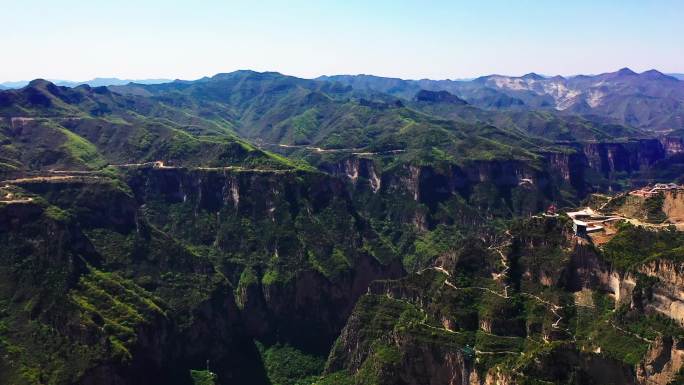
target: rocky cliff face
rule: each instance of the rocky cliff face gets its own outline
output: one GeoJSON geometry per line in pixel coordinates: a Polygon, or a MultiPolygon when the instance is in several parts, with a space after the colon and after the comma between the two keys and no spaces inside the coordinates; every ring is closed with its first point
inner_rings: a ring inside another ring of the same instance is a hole
{"type": "Polygon", "coordinates": [[[684,153],[684,139],[680,137],[674,136],[666,136],[659,139],[667,155],[674,155],[684,153]]]}
{"type": "Polygon", "coordinates": [[[595,248],[588,240],[574,237],[569,225],[563,218],[538,218],[512,225],[503,240],[493,240],[488,248],[468,247],[438,259],[435,268],[423,270],[399,280],[385,280],[372,283],[367,294],[361,298],[330,354],[326,369],[326,376],[344,376],[352,383],[362,383],[372,377],[376,383],[427,384],[525,384],[532,379],[553,383],[650,384],[667,385],[682,368],[683,352],[679,336],[668,318],[681,323],[681,296],[684,274],[679,262],[657,259],[627,271],[612,265],[606,251],[595,248]],[[530,351],[518,344],[523,342],[540,344],[530,351]]]}
{"type": "Polygon", "coordinates": [[[664,198],[662,210],[670,221],[674,223],[684,222],[684,191],[680,190],[673,191],[668,191],[664,193],[664,198]]]}
{"type": "Polygon", "coordinates": [[[664,260],[655,260],[639,268],[639,272],[649,277],[655,278],[657,281],[650,289],[650,299],[643,299],[640,305],[653,310],[666,316],[676,321],[681,325],[684,325],[684,266],[680,263],[664,260]]]}
{"type": "MultiPolygon", "coordinates": [[[[622,384],[637,384],[633,369],[628,365],[613,359],[590,353],[579,351],[572,344],[566,343],[557,346],[530,363],[524,368],[524,376],[538,379],[555,383],[600,384],[611,384],[615,385],[622,384]]],[[[524,383],[521,378],[517,378],[512,384],[524,383]]]]}
{"type": "MultiPolygon", "coordinates": [[[[131,334],[121,337],[125,359],[102,358],[99,363],[85,363],[83,372],[71,380],[85,384],[148,383],[182,382],[192,369],[211,368],[223,383],[263,383],[267,381],[253,339],[266,343],[286,343],[313,354],[325,354],[344,325],[356,301],[375,279],[397,277],[404,274],[400,261],[356,211],[346,184],[338,179],[317,173],[273,172],[140,167],[127,173],[128,187],[104,177],[40,179],[19,183],[19,187],[64,210],[64,216],[82,228],[84,243],[90,246],[88,260],[98,271],[80,274],[113,274],[136,287],[135,292],[165,304],[158,312],[155,307],[137,310],[143,320],[128,326],[130,314],[117,314],[131,334]]],[[[85,291],[82,313],[97,320],[116,318],[105,311],[107,303],[93,305],[89,296],[100,276],[88,278],[85,285],[77,274],[71,281],[71,290],[85,291]]],[[[119,346],[109,341],[107,334],[96,334],[97,345],[112,350],[119,346]]],[[[118,292],[105,297],[117,298],[118,292]]]]}
{"type": "MultiPolygon", "coordinates": [[[[554,287],[563,286],[574,291],[585,289],[609,293],[615,301],[615,308],[624,307],[647,314],[658,314],[674,321],[680,325],[684,325],[684,269],[680,263],[670,260],[653,260],[639,267],[634,271],[622,271],[613,267],[601,258],[594,247],[581,239],[567,237],[570,254],[567,266],[562,269],[562,274],[545,274],[556,279],[545,280],[538,278],[540,272],[535,273],[541,284],[554,287]]],[[[636,366],[636,381],[640,384],[653,384],[664,385],[670,383],[684,365],[684,350],[679,338],[660,334],[654,341],[648,341],[650,347],[645,356],[636,366]]],[[[528,278],[535,274],[528,273],[528,278]]]]}
{"type": "Polygon", "coordinates": [[[386,379],[386,384],[400,384],[453,385],[468,385],[478,380],[477,375],[472,366],[472,361],[465,357],[463,352],[436,344],[426,344],[409,336],[396,336],[394,344],[401,353],[401,357],[398,363],[398,367],[404,369],[396,371],[386,379]],[[418,366],[416,362],[422,363],[418,366]]]}
{"type": "Polygon", "coordinates": [[[670,384],[674,377],[684,365],[684,346],[680,340],[675,338],[661,336],[654,342],[641,363],[637,366],[637,377],[640,384],[647,385],[663,385],[670,384]]]}
{"type": "Polygon", "coordinates": [[[305,270],[298,273],[290,280],[282,283],[266,284],[255,282],[246,288],[246,295],[237,297],[242,304],[242,315],[245,320],[248,332],[253,337],[266,342],[285,342],[321,353],[327,353],[330,347],[344,325],[357,299],[366,292],[368,285],[376,279],[390,277],[399,277],[403,271],[399,264],[387,267],[368,257],[364,257],[357,261],[352,271],[332,280],[317,271],[305,270]]]}
{"type": "MultiPolygon", "coordinates": [[[[533,379],[540,382],[565,383],[637,384],[636,370],[632,365],[578,346],[569,335],[561,333],[566,324],[561,319],[569,314],[558,309],[549,314],[551,318],[539,324],[538,315],[524,311],[520,305],[521,298],[530,298],[529,306],[539,303],[544,310],[550,305],[529,294],[530,286],[526,284],[520,290],[513,283],[506,294],[496,286],[457,288],[455,284],[467,285],[465,276],[475,279],[481,273],[473,272],[459,274],[460,268],[428,269],[399,280],[378,281],[372,284],[367,295],[361,298],[330,354],[326,368],[326,376],[347,376],[349,383],[408,384],[455,384],[474,385],[527,384],[533,379]],[[523,341],[531,342],[544,339],[536,349],[518,354],[516,344],[523,341]],[[524,290],[528,293],[521,296],[515,291],[524,290]],[[474,322],[463,322],[474,317],[474,322]]],[[[644,360],[644,367],[653,372],[672,372],[669,365],[666,369],[652,363],[644,360]]],[[[548,247],[536,240],[521,241],[528,247],[543,248],[548,247]]],[[[490,268],[483,269],[481,279],[490,268]]],[[[553,239],[548,248],[556,247],[553,239]]],[[[472,248],[462,255],[474,253],[472,248]]],[[[672,364],[673,370],[678,370],[677,364],[672,364]]],[[[471,266],[473,261],[464,262],[471,266]]]]}
{"type": "Polygon", "coordinates": [[[326,373],[344,372],[367,379],[378,384],[416,384],[435,385],[442,384],[457,385],[480,384],[480,380],[474,368],[472,357],[456,346],[441,343],[437,341],[430,342],[416,336],[400,328],[376,330],[370,325],[381,326],[388,326],[398,320],[391,319],[397,311],[401,312],[401,308],[391,305],[384,309],[373,308],[383,302],[378,298],[365,295],[349,319],[330,355],[326,368],[326,373]],[[387,333],[380,340],[373,342],[368,340],[377,333],[387,333]],[[364,311],[373,309],[385,313],[379,315],[364,311]]]}
{"type": "Polygon", "coordinates": [[[674,141],[670,144],[653,139],[642,139],[625,142],[615,143],[602,142],[578,144],[574,146],[575,151],[571,153],[545,153],[544,157],[548,168],[576,190],[580,197],[593,190],[618,188],[609,182],[615,179],[649,170],[656,162],[679,152],[674,141]],[[605,179],[604,183],[599,183],[601,178],[605,179]]]}
{"type": "Polygon", "coordinates": [[[189,373],[190,369],[204,369],[208,366],[222,381],[242,383],[268,384],[257,351],[240,318],[240,314],[233,300],[232,290],[231,286],[223,285],[211,292],[209,298],[196,304],[192,311],[192,322],[185,325],[179,325],[178,320],[161,317],[136,330],[136,344],[131,350],[131,360],[122,362],[97,362],[80,377],[78,384],[94,385],[190,383],[189,373]]]}
{"type": "Polygon", "coordinates": [[[484,219],[496,216],[527,215],[542,210],[552,201],[560,197],[560,191],[552,184],[552,176],[547,172],[518,161],[507,161],[475,162],[461,166],[452,164],[434,165],[419,165],[407,164],[380,171],[378,166],[368,159],[350,158],[333,165],[326,165],[324,169],[352,182],[356,186],[354,199],[363,201],[365,207],[384,207],[393,210],[401,209],[405,211],[382,212],[403,223],[414,223],[422,232],[445,220],[438,219],[441,204],[459,207],[460,215],[441,215],[451,221],[470,227],[480,225],[484,219]]]}
{"type": "Polygon", "coordinates": [[[658,140],[643,139],[620,143],[592,143],[576,144],[574,152],[545,152],[540,166],[520,161],[476,161],[461,165],[448,164],[427,166],[407,164],[383,170],[378,163],[366,158],[350,157],[334,163],[324,163],[320,167],[324,170],[352,182],[359,191],[367,190],[377,194],[400,195],[405,198],[427,206],[433,211],[440,204],[456,196],[478,209],[483,215],[528,215],[543,210],[551,202],[563,201],[561,191],[569,191],[564,196],[574,196],[577,200],[594,190],[608,190],[619,187],[615,180],[647,170],[660,160],[664,159],[669,153],[658,140]]]}
{"type": "Polygon", "coordinates": [[[623,143],[587,143],[582,146],[582,151],[586,158],[589,167],[605,176],[609,176],[612,172],[625,172],[630,173],[649,166],[653,164],[657,161],[665,157],[665,151],[659,141],[655,139],[644,139],[641,140],[623,143]]]}
{"type": "Polygon", "coordinates": [[[123,190],[103,181],[90,184],[83,182],[34,182],[22,185],[27,191],[40,192],[46,201],[37,198],[27,203],[0,205],[3,255],[0,262],[7,291],[0,289],[0,300],[14,297],[12,310],[0,317],[3,325],[17,331],[0,347],[13,364],[0,370],[0,382],[24,383],[18,374],[38,368],[56,384],[124,384],[188,383],[190,369],[204,369],[209,359],[211,369],[227,381],[266,383],[258,354],[251,338],[246,332],[229,283],[217,274],[209,262],[192,254],[174,240],[150,227],[137,210],[135,200],[123,190]],[[46,287],[45,291],[34,291],[19,274],[21,270],[42,283],[32,283],[35,288],[46,287]],[[39,257],[32,267],[16,270],[17,257],[28,263],[30,258],[39,257]]]}
{"type": "Polygon", "coordinates": [[[619,271],[611,268],[609,264],[602,260],[592,247],[586,242],[581,239],[574,238],[572,242],[572,250],[567,268],[565,272],[566,282],[557,281],[550,283],[553,285],[560,285],[564,284],[571,290],[578,291],[583,288],[604,290],[611,294],[615,300],[616,306],[623,304],[630,304],[632,299],[632,293],[636,285],[636,280],[632,274],[619,271]]]}
{"type": "Polygon", "coordinates": [[[320,166],[322,170],[331,174],[349,179],[356,187],[360,182],[362,188],[369,188],[372,192],[376,193],[381,189],[382,185],[380,174],[373,160],[362,157],[351,157],[332,164],[327,163],[320,166]]]}
{"type": "MultiPolygon", "coordinates": [[[[227,259],[222,271],[237,285],[237,299],[250,336],[266,342],[285,342],[318,352],[326,352],[343,326],[355,302],[374,279],[400,276],[403,272],[400,261],[378,248],[379,239],[355,211],[346,186],[341,180],[315,173],[239,172],[143,169],[131,174],[129,180],[138,201],[146,206],[151,220],[189,242],[211,248],[227,259]],[[181,218],[175,212],[189,213],[191,217],[181,218]],[[362,251],[364,243],[369,251],[362,251]]],[[[348,169],[344,172],[356,173],[363,178],[373,176],[372,164],[364,164],[363,171],[348,169]]]]}
{"type": "Polygon", "coordinates": [[[681,325],[684,325],[684,297],[682,293],[684,286],[684,267],[674,261],[660,260],[652,261],[641,267],[635,272],[624,272],[615,269],[605,262],[587,245],[579,244],[575,246],[567,272],[569,288],[576,290],[584,288],[604,290],[612,294],[616,302],[616,307],[624,304],[641,308],[647,311],[653,311],[661,314],[676,321],[681,325]],[[639,280],[638,273],[656,279],[656,282],[648,287],[648,298],[642,297],[640,292],[635,298],[635,291],[639,280]]]}

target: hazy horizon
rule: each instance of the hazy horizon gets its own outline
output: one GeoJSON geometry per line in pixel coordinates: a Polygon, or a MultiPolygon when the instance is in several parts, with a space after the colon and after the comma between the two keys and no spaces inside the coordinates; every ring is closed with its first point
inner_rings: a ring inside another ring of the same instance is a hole
{"type": "MultiPolygon", "coordinates": [[[[39,79],[43,79],[52,82],[86,83],[95,80],[105,80],[112,79],[128,81],[150,81],[159,82],[166,81],[171,82],[176,80],[187,81],[192,81],[207,77],[211,77],[220,74],[241,71],[270,72],[276,72],[286,76],[292,76],[307,79],[314,79],[323,76],[360,76],[358,75],[392,78],[398,78],[393,76],[386,76],[368,73],[349,73],[325,74],[313,77],[305,77],[279,72],[281,71],[257,71],[245,68],[228,71],[223,71],[211,74],[204,75],[197,78],[180,78],[176,77],[166,78],[159,77],[141,78],[136,79],[117,76],[98,76],[87,79],[56,79],[41,77],[37,77],[29,79],[13,80],[6,80],[0,79],[0,85],[15,83],[24,83],[39,79]]],[[[553,74],[535,73],[545,77],[564,76],[562,77],[570,78],[574,76],[585,75],[591,76],[615,72],[623,68],[627,68],[632,70],[637,73],[641,73],[651,70],[655,70],[667,75],[684,75],[684,71],[680,72],[668,72],[662,71],[656,68],[652,68],[641,71],[637,71],[629,67],[623,67],[610,70],[594,73],[580,73],[567,75],[561,74],[553,74]]],[[[532,72],[525,72],[527,73],[513,74],[499,73],[483,74],[466,78],[429,78],[425,77],[405,78],[399,78],[403,80],[452,80],[457,81],[461,80],[465,81],[487,76],[499,76],[521,77],[532,72]]]]}
{"type": "Polygon", "coordinates": [[[3,65],[0,82],[23,81],[39,78],[81,81],[98,77],[115,77],[123,79],[193,79],[236,70],[274,71],[303,78],[342,74],[369,74],[407,79],[465,79],[491,74],[519,76],[531,72],[553,76],[611,72],[624,67],[640,72],[654,68],[664,73],[684,73],[684,48],[680,42],[684,31],[684,3],[673,0],[641,1],[636,0],[592,2],[585,0],[567,3],[524,0],[513,5],[504,0],[474,1],[380,1],[369,4],[359,1],[310,3],[303,1],[279,2],[272,0],[254,4],[242,1],[225,2],[210,0],[199,5],[176,1],[122,1],[106,4],[72,0],[56,3],[45,0],[28,0],[20,3],[3,4],[1,52],[12,53],[3,65]]]}

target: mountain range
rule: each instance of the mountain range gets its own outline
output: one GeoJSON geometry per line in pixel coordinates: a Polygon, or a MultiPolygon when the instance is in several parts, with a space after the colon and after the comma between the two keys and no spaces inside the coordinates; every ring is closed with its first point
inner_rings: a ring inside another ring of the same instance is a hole
{"type": "Polygon", "coordinates": [[[629,193],[649,183],[684,183],[683,82],[653,70],[638,74],[626,69],[611,73],[565,78],[530,74],[520,77],[492,75],[467,81],[406,80],[362,75],[304,79],[273,72],[237,71],[191,81],[62,86],[40,78],[0,96],[0,384],[156,384],[201,385],[407,384],[681,384],[684,377],[683,266],[684,194],[674,187],[664,192],[629,193]],[[605,232],[587,234],[571,214],[610,220],[605,232]],[[572,213],[580,205],[604,214],[572,213]]]}
{"type": "Polygon", "coordinates": [[[684,98],[684,84],[676,78],[653,70],[637,74],[626,67],[618,71],[591,76],[581,75],[565,78],[560,76],[546,77],[533,73],[518,77],[495,75],[485,76],[469,81],[458,81],[408,80],[385,78],[364,75],[323,77],[322,80],[341,82],[355,88],[387,93],[404,98],[410,98],[422,89],[449,92],[463,99],[472,105],[486,109],[509,110],[551,110],[567,114],[592,115],[604,118],[606,122],[610,122],[654,130],[681,129],[684,124],[682,113],[684,98]]]}
{"type": "MultiPolygon", "coordinates": [[[[395,78],[385,78],[368,75],[349,75],[323,76],[316,80],[330,81],[352,86],[356,92],[368,91],[387,94],[410,101],[422,90],[433,91],[446,91],[462,99],[471,105],[490,110],[550,110],[568,114],[597,116],[603,118],[603,123],[613,123],[644,129],[659,130],[682,129],[684,125],[681,114],[684,102],[684,84],[675,77],[653,70],[638,74],[627,68],[615,72],[596,75],[579,75],[566,78],[559,76],[548,77],[532,73],[518,77],[491,75],[469,80],[406,80],[395,78]]],[[[97,78],[86,82],[52,81],[57,85],[73,87],[84,84],[92,86],[119,86],[131,83],[144,84],[171,83],[166,79],[124,80],[113,78],[97,78]]],[[[0,84],[4,89],[25,87],[29,82],[9,82],[0,84]]]]}
{"type": "MultiPolygon", "coordinates": [[[[130,79],[108,78],[95,78],[90,80],[84,81],[56,80],[52,80],[50,81],[59,86],[74,87],[81,85],[87,85],[94,87],[116,85],[124,85],[129,83],[150,84],[157,84],[173,81],[168,79],[142,79],[134,80],[130,79]]],[[[15,81],[11,82],[4,82],[0,83],[0,89],[11,89],[22,88],[28,85],[31,81],[15,81]]]]}

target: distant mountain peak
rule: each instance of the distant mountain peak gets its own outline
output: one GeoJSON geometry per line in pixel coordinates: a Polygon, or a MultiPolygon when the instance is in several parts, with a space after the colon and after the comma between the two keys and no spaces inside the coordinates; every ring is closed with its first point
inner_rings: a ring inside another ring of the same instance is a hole
{"type": "Polygon", "coordinates": [[[223,73],[219,73],[209,78],[205,78],[209,80],[222,80],[234,78],[265,78],[274,78],[286,76],[278,72],[267,71],[265,72],[260,72],[252,70],[238,70],[233,72],[223,73]]]}
{"type": "Polygon", "coordinates": [[[615,74],[619,76],[630,76],[637,75],[637,73],[626,67],[624,67],[617,71],[615,74]]]}
{"type": "Polygon", "coordinates": [[[53,85],[53,83],[47,80],[39,78],[40,79],[35,79],[30,81],[27,85],[27,87],[40,87],[49,86],[53,85]]]}
{"type": "Polygon", "coordinates": [[[652,70],[645,71],[640,74],[641,77],[651,80],[664,80],[669,81],[678,80],[677,78],[664,74],[661,72],[654,69],[650,69],[652,70]]]}
{"type": "Polygon", "coordinates": [[[640,75],[629,68],[625,67],[613,72],[609,72],[594,76],[590,75],[589,76],[583,75],[576,76],[575,79],[587,79],[596,78],[606,80],[612,80],[628,78],[636,78],[640,75]]]}
{"type": "Polygon", "coordinates": [[[653,69],[650,70],[646,71],[645,71],[640,74],[643,75],[652,75],[665,76],[663,73],[657,70],[653,69]]]}
{"type": "Polygon", "coordinates": [[[214,80],[222,79],[239,76],[244,76],[255,75],[259,74],[258,72],[251,70],[235,70],[237,71],[228,72],[224,72],[218,73],[212,76],[206,76],[199,80],[207,80],[216,79],[214,80]]]}
{"type": "Polygon", "coordinates": [[[543,80],[546,78],[534,72],[530,72],[522,76],[523,79],[539,80],[543,80]]]}

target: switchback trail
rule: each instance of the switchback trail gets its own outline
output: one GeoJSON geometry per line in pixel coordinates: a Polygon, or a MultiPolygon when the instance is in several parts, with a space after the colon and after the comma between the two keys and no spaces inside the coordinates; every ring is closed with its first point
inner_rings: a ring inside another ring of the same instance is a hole
{"type": "Polygon", "coordinates": [[[510,246],[512,241],[512,237],[508,229],[505,233],[506,238],[503,242],[496,246],[489,246],[488,249],[496,251],[499,254],[501,263],[504,267],[504,269],[498,273],[493,273],[492,276],[495,281],[501,281],[504,285],[504,298],[508,298],[508,289],[510,286],[506,282],[510,268],[508,261],[508,259],[502,250],[510,246]]]}

